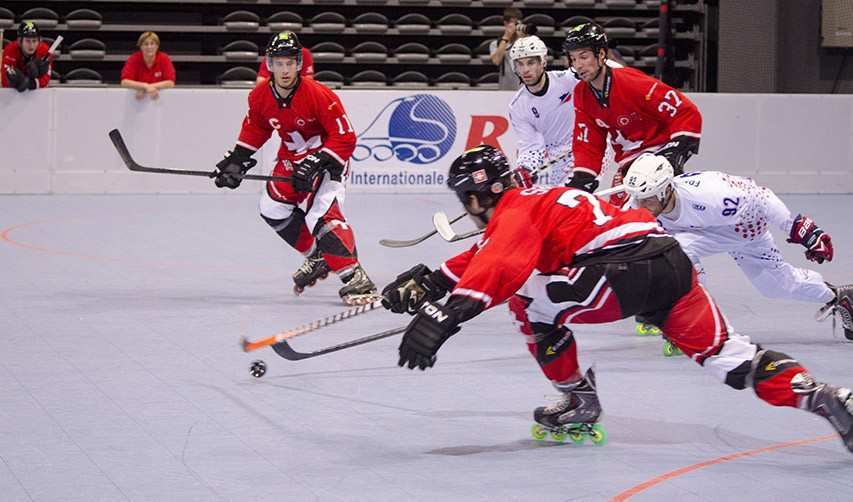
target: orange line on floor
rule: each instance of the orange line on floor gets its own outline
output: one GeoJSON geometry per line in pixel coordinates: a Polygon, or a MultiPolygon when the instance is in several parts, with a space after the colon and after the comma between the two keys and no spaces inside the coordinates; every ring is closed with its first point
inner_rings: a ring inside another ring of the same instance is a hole
{"type": "Polygon", "coordinates": [[[620,493],[611,499],[610,502],[620,502],[625,501],[638,494],[650,488],[669,480],[700,469],[730,461],[746,457],[753,456],[786,448],[808,445],[838,437],[836,434],[832,434],[808,439],[798,440],[774,444],[766,447],[752,449],[734,453],[694,464],[671,471],[643,482],[628,489],[620,493]]]}

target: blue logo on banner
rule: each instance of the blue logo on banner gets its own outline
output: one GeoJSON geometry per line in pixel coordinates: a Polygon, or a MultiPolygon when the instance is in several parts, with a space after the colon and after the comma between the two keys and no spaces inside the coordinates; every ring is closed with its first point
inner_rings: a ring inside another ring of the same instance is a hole
{"type": "Polygon", "coordinates": [[[352,159],[356,161],[385,161],[393,159],[419,165],[433,163],[447,154],[455,141],[457,129],[456,120],[452,110],[448,104],[436,96],[427,94],[418,94],[411,96],[394,99],[383,108],[366,128],[358,136],[357,144],[352,159]]]}

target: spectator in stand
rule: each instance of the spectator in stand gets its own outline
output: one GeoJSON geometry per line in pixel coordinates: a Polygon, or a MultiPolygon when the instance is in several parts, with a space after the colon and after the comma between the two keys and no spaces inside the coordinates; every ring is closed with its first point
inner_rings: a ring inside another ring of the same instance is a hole
{"type": "Polygon", "coordinates": [[[489,47],[491,62],[499,67],[499,88],[503,90],[516,90],[520,87],[521,82],[514,69],[513,64],[509,56],[509,52],[512,46],[518,39],[527,35],[532,35],[536,33],[534,29],[529,33],[525,33],[525,26],[521,23],[522,17],[522,13],[520,9],[512,7],[507,7],[503,13],[503,22],[505,30],[500,39],[492,41],[489,47]]]}
{"type": "Polygon", "coordinates": [[[137,42],[138,51],[131,55],[126,62],[121,73],[121,86],[136,90],[136,99],[143,99],[146,95],[158,100],[160,90],[175,87],[176,75],[174,67],[168,55],[160,50],[160,39],[156,33],[148,31],[141,34],[137,42]]]}
{"type": "MultiPolygon", "coordinates": [[[[302,58],[302,67],[300,71],[300,78],[313,77],[315,72],[313,62],[313,57],[309,49],[303,46],[301,50],[302,58]]],[[[256,86],[261,84],[267,82],[271,74],[266,62],[267,57],[260,57],[261,61],[259,65],[256,82],[256,86]]],[[[277,38],[279,34],[274,34],[271,40],[277,38]]],[[[297,35],[293,34],[291,35],[295,37],[297,35]]]]}
{"type": "Polygon", "coordinates": [[[36,25],[31,21],[22,21],[19,25],[17,32],[17,39],[2,49],[2,64],[0,74],[0,86],[14,88],[19,92],[47,87],[50,80],[52,58],[47,43],[41,41],[40,33],[36,25]]]}

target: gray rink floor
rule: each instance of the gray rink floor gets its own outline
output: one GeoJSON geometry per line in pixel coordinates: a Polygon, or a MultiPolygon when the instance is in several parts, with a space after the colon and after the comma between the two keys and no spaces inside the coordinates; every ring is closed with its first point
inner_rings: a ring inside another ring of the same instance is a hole
{"type": "MultiPolygon", "coordinates": [[[[634,337],[632,321],[576,329],[582,365],[596,364],[609,441],[605,446],[536,443],[529,435],[533,407],[546,403],[553,392],[511,325],[505,307],[498,307],[469,323],[441,349],[436,367],[422,374],[396,367],[397,337],[298,363],[281,359],[268,348],[248,355],[237,348],[241,334],[256,339],[342,310],[334,277],[299,298],[292,296],[290,275],[301,261],[257,216],[255,194],[230,196],[0,196],[0,501],[161,501],[610,500],[650,479],[659,483],[637,488],[631,500],[852,500],[853,459],[824,420],[798,410],[773,408],[759,401],[750,390],[734,392],[684,357],[663,358],[660,338],[634,337]],[[816,442],[727,459],[719,457],[815,437],[816,442]],[[248,364],[258,357],[268,362],[268,373],[259,380],[248,375],[248,364]],[[662,479],[663,474],[708,460],[711,464],[662,479]]],[[[853,346],[833,337],[830,324],[813,321],[816,305],[761,298],[727,257],[708,260],[709,287],[735,328],[767,346],[799,358],[819,380],[853,386],[853,346]]],[[[437,238],[410,249],[386,249],[376,243],[381,237],[409,238],[429,229],[431,212],[442,209],[455,216],[460,210],[451,196],[352,195],[347,199],[348,216],[356,231],[363,263],[379,285],[419,261],[433,266],[469,244],[448,245],[437,238]]],[[[831,264],[814,265],[828,281],[853,282],[853,196],[783,196],[794,212],[807,212],[832,235],[837,257],[831,264]]],[[[296,350],[310,350],[407,323],[406,317],[374,312],[293,341],[296,350]]],[[[796,265],[807,266],[800,249],[776,237],[785,255],[796,265]]]]}

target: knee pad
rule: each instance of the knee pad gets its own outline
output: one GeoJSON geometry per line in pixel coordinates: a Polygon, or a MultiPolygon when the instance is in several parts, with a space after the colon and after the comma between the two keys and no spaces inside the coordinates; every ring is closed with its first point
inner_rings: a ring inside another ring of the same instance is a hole
{"type": "MultiPolygon", "coordinates": [[[[755,357],[750,363],[750,369],[742,382],[752,386],[757,396],[772,405],[779,406],[796,406],[799,398],[798,394],[794,390],[793,382],[798,375],[807,372],[798,361],[785,354],[768,350],[759,350],[755,357]]],[[[731,385],[727,377],[726,383],[731,385]]],[[[735,371],[744,369],[740,367],[735,371]]]]}
{"type": "Polygon", "coordinates": [[[305,224],[305,214],[303,210],[294,206],[289,216],[283,219],[277,219],[266,215],[262,213],[261,216],[267,224],[271,226],[281,238],[294,248],[303,253],[308,252],[313,245],[314,239],[305,224]]]}

